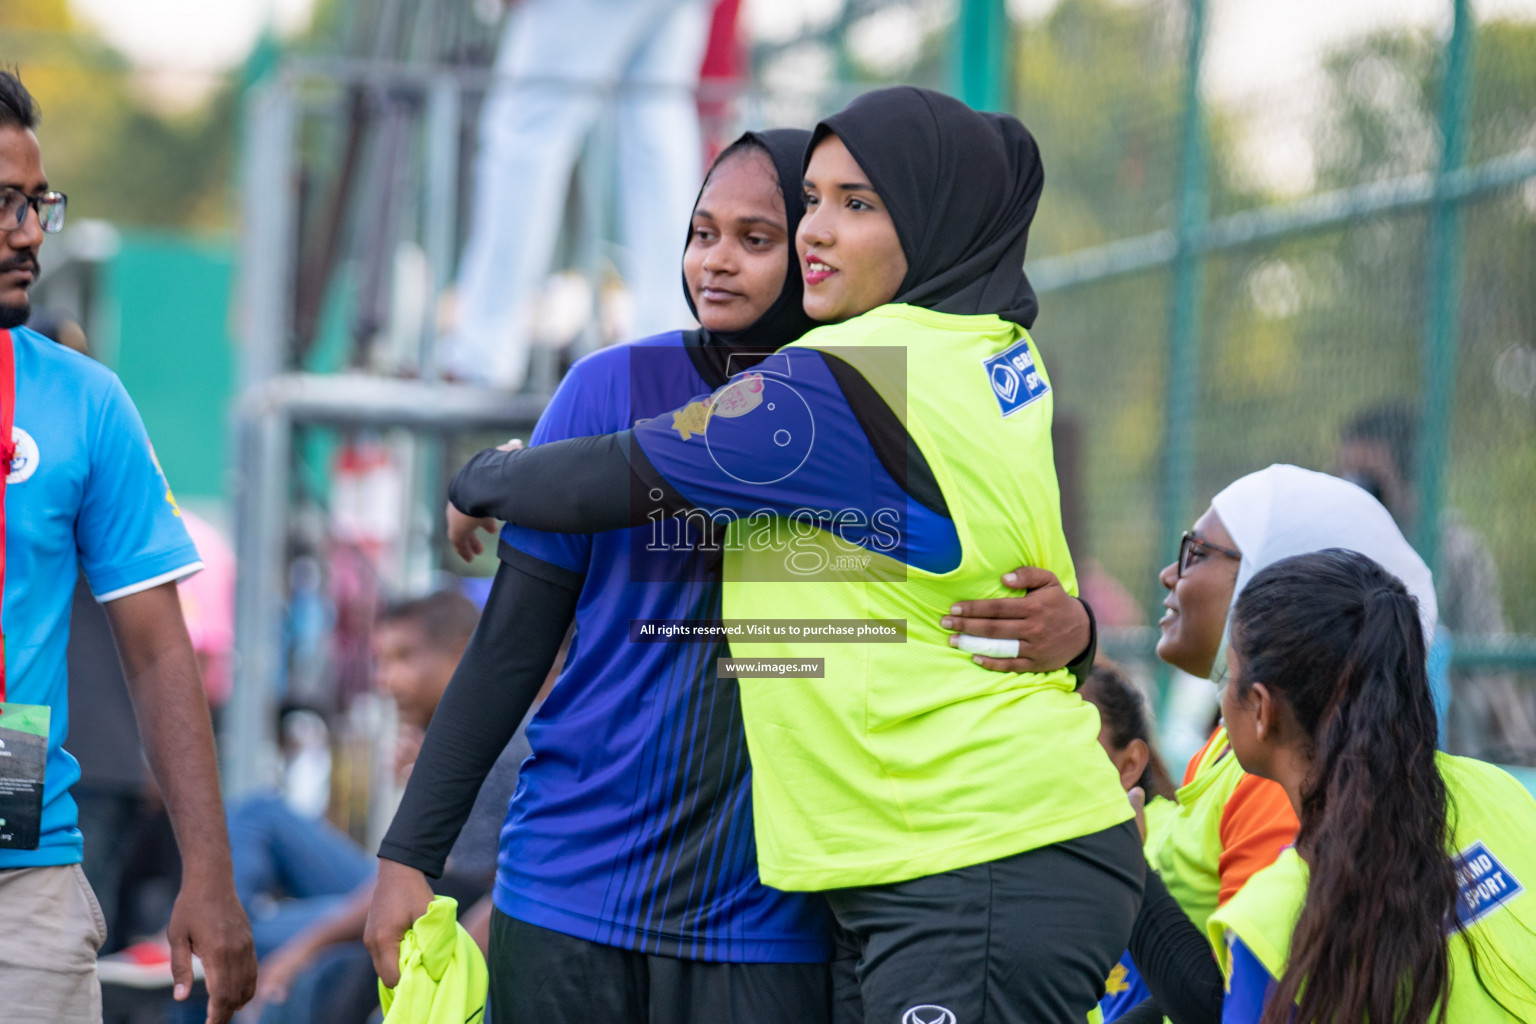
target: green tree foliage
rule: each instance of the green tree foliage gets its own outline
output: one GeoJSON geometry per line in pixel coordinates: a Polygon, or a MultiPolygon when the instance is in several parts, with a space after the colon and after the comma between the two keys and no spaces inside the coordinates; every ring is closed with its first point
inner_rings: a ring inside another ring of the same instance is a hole
{"type": "Polygon", "coordinates": [[[229,83],[219,83],[208,98],[188,112],[166,113],[151,100],[127,60],[71,15],[64,0],[8,0],[0,6],[0,48],[37,100],[44,116],[39,131],[50,181],[71,195],[71,216],[103,218],[125,225],[155,229],[227,229],[231,224],[230,183],[236,95],[229,83]]]}
{"type": "Polygon", "coordinates": [[[1041,23],[1021,29],[1015,64],[1016,112],[1039,140],[1046,174],[1046,189],[1031,237],[1032,257],[1074,250],[1170,226],[1177,169],[1182,68],[1181,21],[1176,4],[1161,2],[1133,5],[1101,0],[1064,0],[1041,23]]]}

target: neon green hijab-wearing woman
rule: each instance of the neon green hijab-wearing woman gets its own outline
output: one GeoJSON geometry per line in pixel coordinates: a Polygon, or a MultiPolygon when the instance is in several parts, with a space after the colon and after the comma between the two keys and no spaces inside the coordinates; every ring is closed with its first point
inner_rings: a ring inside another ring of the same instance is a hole
{"type": "MultiPolygon", "coordinates": [[[[827,323],[712,394],[618,434],[539,446],[501,464],[503,501],[482,511],[537,529],[584,532],[655,523],[651,544],[668,544],[672,519],[717,526],[724,560],[724,611],[739,664],[744,721],[752,760],[755,829],[763,882],[779,888],[826,892],[845,942],[836,992],[839,1020],[1083,1021],[1128,938],[1142,892],[1144,858],[1116,770],[1097,743],[1098,714],[1079,697],[1068,672],[991,673],[951,645],[939,622],[958,598],[1005,596],[998,568],[1039,565],[1075,591],[1051,449],[1052,388],[1028,329],[1037,306],[1021,265],[1043,178],[1036,142],[1015,118],[981,113],[938,93],[903,86],[866,94],[816,128],[805,165],[807,212],[796,235],[809,315],[827,323]],[[868,632],[873,622],[904,621],[904,642],[868,632]]],[[[634,641],[677,635],[678,623],[635,623],[634,641]]]]}

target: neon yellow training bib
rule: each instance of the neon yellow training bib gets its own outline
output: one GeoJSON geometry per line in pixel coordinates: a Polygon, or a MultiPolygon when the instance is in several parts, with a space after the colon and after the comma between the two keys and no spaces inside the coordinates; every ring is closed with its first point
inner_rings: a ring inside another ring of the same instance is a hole
{"type": "MultiPolygon", "coordinates": [[[[869,574],[824,575],[811,582],[743,582],[773,577],[758,560],[782,557],[731,538],[725,561],[724,613],[727,618],[906,619],[909,639],[901,644],[754,643],[754,657],[825,658],[825,679],[742,679],[744,724],[753,764],[753,798],[760,873],[764,883],[786,890],[817,890],[895,882],[989,861],[1109,828],[1132,816],[1115,770],[1097,743],[1099,716],[1075,691],[1070,673],[1004,674],[985,670],[949,644],[939,621],[956,600],[1008,596],[999,574],[1022,564],[1048,568],[1075,594],[1075,574],[1062,529],[1050,434],[1052,407],[1048,381],[1037,399],[1008,410],[1019,394],[1007,372],[1016,372],[1037,391],[1045,378],[1035,346],[1022,327],[994,316],[962,316],[891,304],[806,336],[797,345],[832,353],[858,370],[899,416],[934,473],[959,534],[962,563],[942,576],[901,566],[902,579],[871,580],[869,574]],[[900,377],[883,349],[905,348],[905,379],[900,377]]],[[[829,555],[845,550],[831,534],[818,533],[829,555]]]]}
{"type": "Polygon", "coordinates": [[[1222,850],[1221,823],[1226,803],[1246,775],[1229,749],[1224,730],[1208,744],[1190,782],[1177,790],[1175,804],[1156,833],[1149,833],[1146,845],[1147,862],[1159,872],[1167,888],[1198,929],[1204,930],[1208,919],[1218,906],[1220,887],[1219,863],[1222,850]]]}
{"type": "MultiPolygon", "coordinates": [[[[1522,785],[1497,767],[1472,759],[1436,754],[1437,764],[1452,802],[1453,846],[1462,861],[1458,874],[1462,892],[1459,914],[1465,936],[1477,944],[1476,974],[1462,934],[1454,935],[1450,942],[1449,1021],[1476,1024],[1536,1021],[1536,895],[1529,890],[1536,884],[1536,801],[1522,785]]],[[[1293,848],[1285,850],[1275,864],[1259,872],[1209,920],[1209,933],[1225,971],[1230,972],[1229,942],[1240,939],[1275,979],[1284,973],[1289,957],[1291,937],[1304,902],[1309,878],[1308,867],[1293,848]]]]}

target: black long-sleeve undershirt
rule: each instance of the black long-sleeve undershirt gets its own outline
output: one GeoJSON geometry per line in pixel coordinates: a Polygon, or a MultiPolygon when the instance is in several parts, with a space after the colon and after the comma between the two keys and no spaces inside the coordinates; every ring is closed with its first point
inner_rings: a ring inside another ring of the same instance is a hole
{"type": "Polygon", "coordinates": [[[581,584],[580,575],[511,552],[517,564],[501,561],[479,623],[430,723],[399,808],[380,847],[379,856],[417,868],[432,877],[440,877],[449,852],[472,809],[481,784],[526,715],[550,669],[574,615],[581,584]]]}
{"type": "Polygon", "coordinates": [[[566,439],[516,451],[489,449],[477,453],[460,469],[449,486],[450,503],[469,516],[485,516],[546,532],[595,533],[644,525],[654,509],[673,516],[693,507],[656,473],[627,432],[566,439]],[[663,495],[659,501],[649,496],[658,489],[663,495]]]}
{"type": "MultiPolygon", "coordinates": [[[[515,451],[487,449],[475,454],[455,475],[449,489],[450,503],[469,516],[485,516],[548,532],[592,533],[644,525],[655,510],[671,516],[687,512],[693,506],[656,472],[627,432],[569,439],[515,451]]],[[[1067,667],[1079,685],[1092,667],[1097,649],[1097,625],[1090,606],[1081,601],[1089,616],[1089,644],[1067,667]]],[[[931,472],[924,462],[915,477],[921,481],[931,480],[931,472]]],[[[937,485],[922,485],[937,495],[937,485]]],[[[942,495],[930,500],[942,506],[942,495]]]]}
{"type": "MultiPolygon", "coordinates": [[[[630,430],[613,434],[563,439],[512,452],[491,449],[475,455],[450,485],[450,499],[461,511],[550,532],[592,533],[643,525],[659,510],[668,516],[686,513],[694,507],[651,463],[630,430]]],[[[897,413],[859,371],[834,356],[822,355],[840,394],[861,429],[874,458],[913,500],[947,519],[952,517],[931,466],[897,413]]]]}
{"type": "Polygon", "coordinates": [[[1080,687],[1093,667],[1096,660],[1098,640],[1096,618],[1088,602],[1079,597],[1078,601],[1087,615],[1089,622],[1089,639],[1086,648],[1071,662],[1065,666],[1074,679],[1076,686],[1080,687]]]}
{"type": "Polygon", "coordinates": [[[1159,874],[1148,868],[1142,907],[1135,922],[1129,946],[1133,961],[1152,994],[1152,1000],[1174,1024],[1220,1024],[1225,984],[1208,942],[1168,891],[1159,874]]]}

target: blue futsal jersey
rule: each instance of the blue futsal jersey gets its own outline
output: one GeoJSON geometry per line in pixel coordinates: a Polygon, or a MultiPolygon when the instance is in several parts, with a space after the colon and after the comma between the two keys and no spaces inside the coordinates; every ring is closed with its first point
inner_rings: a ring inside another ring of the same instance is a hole
{"type": "Polygon", "coordinates": [[[1126,950],[1112,971],[1106,983],[1106,992],[1099,1005],[1104,1024],[1111,1024],[1150,997],[1151,993],[1130,955],[1126,950]]]}
{"type": "MultiPolygon", "coordinates": [[[[830,917],[821,897],[770,890],[758,880],[750,795],[751,779],[736,680],[716,678],[715,661],[728,653],[725,644],[630,643],[632,619],[719,619],[721,606],[720,553],[697,549],[673,533],[659,544],[648,526],[589,535],[546,533],[509,525],[502,531],[502,558],[529,571],[574,574],[582,580],[575,616],[576,632],[559,680],[526,729],[533,755],[525,762],[501,837],[495,904],[505,913],[525,922],[600,943],[680,958],[734,962],[820,962],[831,958],[830,917]]],[[[669,412],[726,382],[725,354],[675,332],[593,353],[572,366],[536,427],[531,444],[629,430],[636,421],[669,412]]]]}

